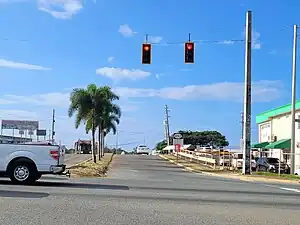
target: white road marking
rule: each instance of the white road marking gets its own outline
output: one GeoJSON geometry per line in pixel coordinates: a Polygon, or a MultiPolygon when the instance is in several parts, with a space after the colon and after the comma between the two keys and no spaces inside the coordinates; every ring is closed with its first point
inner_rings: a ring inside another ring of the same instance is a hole
{"type": "Polygon", "coordinates": [[[295,192],[300,193],[300,190],[299,189],[295,189],[291,188],[280,187],[280,189],[284,190],[291,191],[295,192]]]}
{"type": "Polygon", "coordinates": [[[140,171],[136,170],[128,170],[129,172],[133,172],[138,173],[140,171]]]}

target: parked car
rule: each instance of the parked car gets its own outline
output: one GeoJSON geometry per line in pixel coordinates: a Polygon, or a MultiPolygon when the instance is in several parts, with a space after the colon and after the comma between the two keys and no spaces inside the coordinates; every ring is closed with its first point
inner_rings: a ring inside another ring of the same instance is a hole
{"type": "Polygon", "coordinates": [[[278,158],[268,157],[261,157],[257,160],[256,165],[256,171],[267,172],[273,172],[278,173],[279,169],[279,164],[280,166],[280,172],[283,173],[290,173],[290,168],[287,164],[283,162],[279,162],[279,160],[278,158]]]}
{"type": "MultiPolygon", "coordinates": [[[[232,161],[231,165],[235,168],[241,169],[243,166],[243,153],[234,153],[232,157],[232,161]]],[[[251,166],[252,170],[255,170],[256,168],[256,162],[253,155],[251,157],[251,166]]]]}

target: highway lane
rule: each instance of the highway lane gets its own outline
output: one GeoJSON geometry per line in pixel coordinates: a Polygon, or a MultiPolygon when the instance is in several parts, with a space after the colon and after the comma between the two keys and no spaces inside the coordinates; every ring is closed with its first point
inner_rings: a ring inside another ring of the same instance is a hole
{"type": "Polygon", "coordinates": [[[258,225],[262,224],[283,225],[288,224],[299,225],[300,194],[294,191],[281,190],[279,186],[266,184],[241,181],[190,173],[155,156],[116,156],[106,179],[74,179],[53,181],[43,180],[32,186],[12,186],[5,180],[0,183],[0,199],[1,203],[0,216],[3,224],[57,224],[105,224],[110,225],[125,224],[162,225],[176,224],[231,225],[258,225]]]}

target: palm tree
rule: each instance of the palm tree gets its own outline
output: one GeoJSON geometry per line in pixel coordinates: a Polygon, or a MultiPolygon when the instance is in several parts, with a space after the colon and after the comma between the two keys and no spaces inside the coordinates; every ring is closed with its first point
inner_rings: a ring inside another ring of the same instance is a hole
{"type": "Polygon", "coordinates": [[[121,110],[119,106],[113,103],[114,100],[118,100],[119,96],[114,93],[111,89],[111,88],[107,86],[103,86],[103,87],[98,88],[98,93],[99,92],[102,98],[101,104],[98,104],[97,108],[95,110],[95,116],[94,120],[90,117],[87,119],[86,128],[86,132],[88,132],[93,129],[93,125],[92,121],[94,121],[94,127],[94,128],[98,127],[98,137],[99,149],[98,153],[99,159],[100,160],[103,154],[104,144],[104,138],[106,134],[112,130],[115,134],[116,127],[119,123],[119,119],[121,116],[121,110]],[[104,131],[106,131],[106,133],[104,136],[104,131]]]}
{"type": "Polygon", "coordinates": [[[73,89],[70,95],[70,104],[68,114],[71,119],[76,112],[75,125],[76,130],[82,122],[89,122],[91,126],[92,134],[92,141],[93,151],[92,149],[94,161],[96,164],[96,157],[95,138],[96,126],[95,122],[96,110],[107,102],[105,97],[103,94],[95,84],[91,84],[87,86],[87,89],[77,88],[73,89]]]}
{"type": "Polygon", "coordinates": [[[112,131],[114,135],[116,134],[117,130],[117,126],[120,122],[121,112],[121,110],[119,106],[115,104],[110,104],[105,110],[102,116],[102,122],[100,126],[99,127],[99,132],[100,138],[99,136],[99,141],[101,148],[101,154],[103,157],[104,153],[104,144],[106,135],[112,131]]]}

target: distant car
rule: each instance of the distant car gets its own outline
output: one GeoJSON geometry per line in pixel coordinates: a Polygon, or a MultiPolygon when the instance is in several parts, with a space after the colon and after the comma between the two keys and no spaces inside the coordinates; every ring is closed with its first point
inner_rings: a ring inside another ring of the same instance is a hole
{"type": "Polygon", "coordinates": [[[139,145],[136,150],[136,154],[144,154],[149,155],[149,148],[147,146],[143,145],[139,145]]]}
{"type": "Polygon", "coordinates": [[[281,173],[290,173],[290,169],[288,165],[286,163],[282,162],[279,163],[279,159],[278,158],[268,157],[262,157],[257,160],[256,169],[256,171],[269,172],[273,172],[278,173],[279,169],[279,165],[280,165],[280,169],[281,173]]]}

